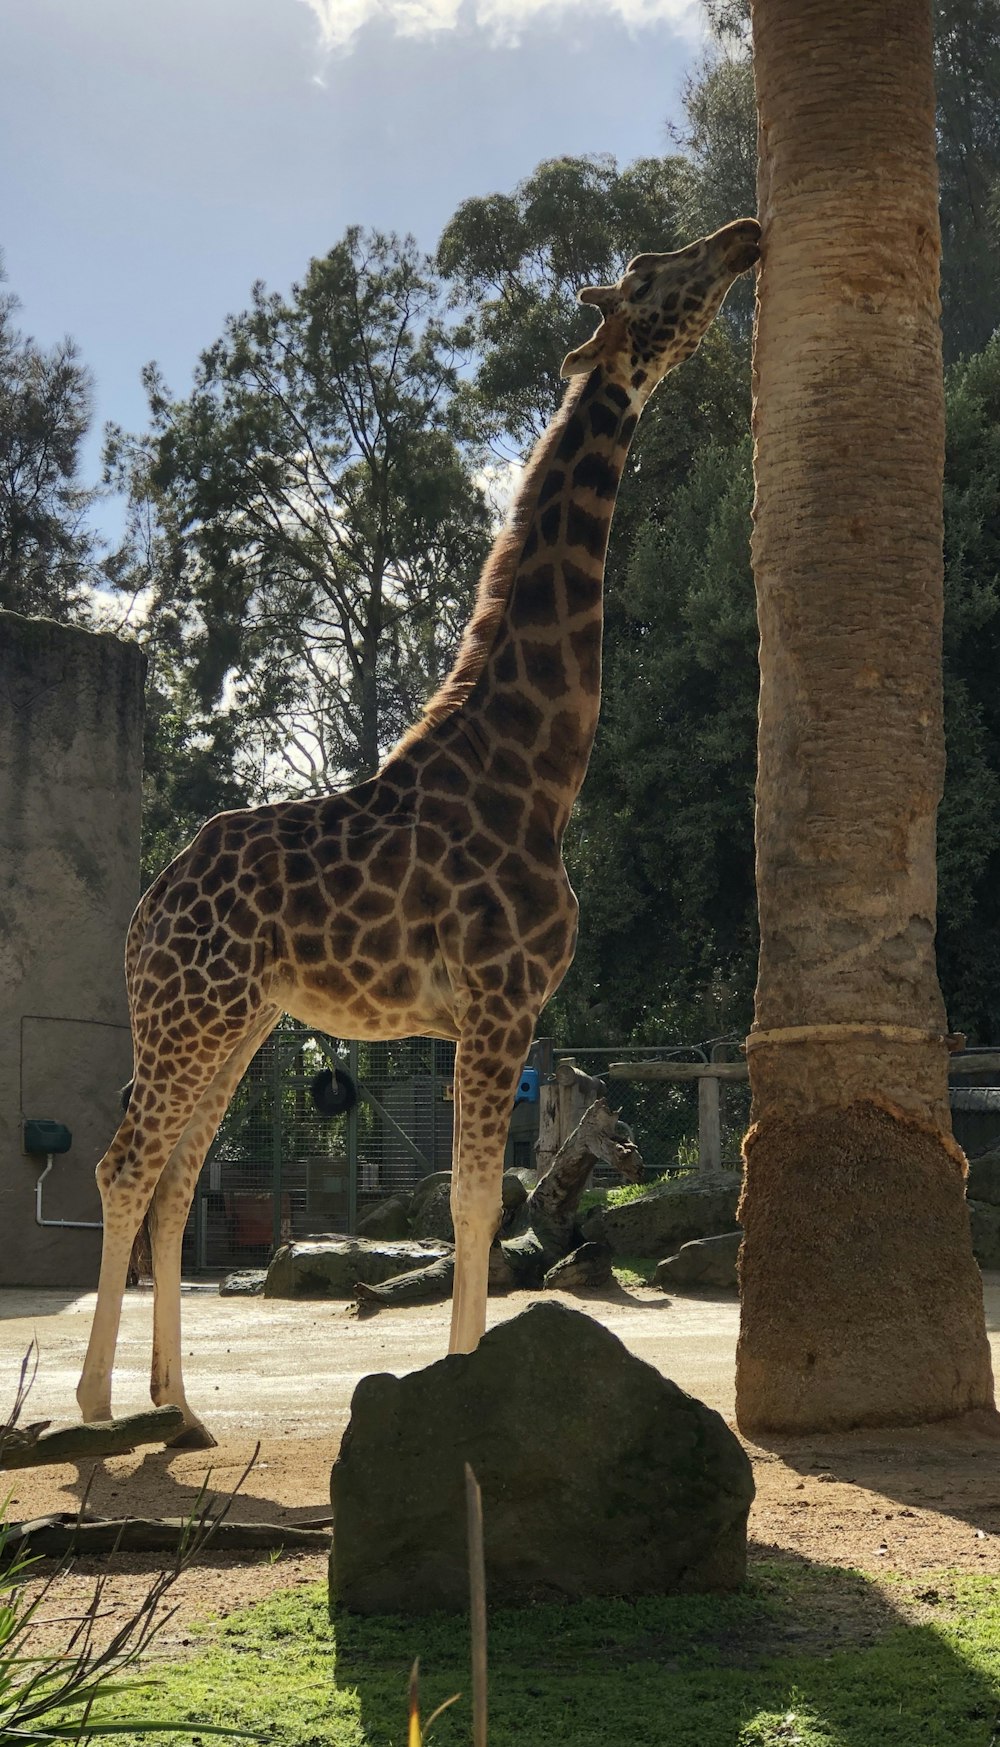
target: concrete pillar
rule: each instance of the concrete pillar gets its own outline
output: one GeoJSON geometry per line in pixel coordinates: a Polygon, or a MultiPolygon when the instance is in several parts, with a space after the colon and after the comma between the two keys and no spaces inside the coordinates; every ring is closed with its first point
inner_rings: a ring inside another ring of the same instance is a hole
{"type": "Polygon", "coordinates": [[[120,1088],[131,1076],[131,1050],[123,976],[124,935],[138,896],[144,657],[137,645],[103,634],[2,612],[0,616],[0,1232],[0,1285],[96,1285],[101,1232],[39,1227],[35,1222],[35,1186],[44,1161],[23,1155],[23,1119],[50,1118],[67,1125],[74,1135],[71,1150],[58,1158],[44,1185],[44,1217],[100,1222],[94,1168],[118,1125],[120,1088]]]}

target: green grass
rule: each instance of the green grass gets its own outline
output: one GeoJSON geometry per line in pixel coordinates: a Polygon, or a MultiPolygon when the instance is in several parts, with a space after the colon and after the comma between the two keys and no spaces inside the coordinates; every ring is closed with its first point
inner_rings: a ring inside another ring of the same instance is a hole
{"type": "MultiPolygon", "coordinates": [[[[893,1582],[790,1558],[755,1568],[748,1588],[736,1597],[608,1601],[490,1612],[490,1747],[716,1747],[990,1747],[1000,1712],[1000,1578],[934,1574],[893,1582]]],[[[404,1747],[407,1672],[415,1654],[421,1657],[423,1714],[460,1688],[464,1695],[433,1727],[435,1747],[467,1747],[470,1737],[466,1620],[435,1615],[415,1619],[327,1617],[325,1592],[316,1588],[286,1593],[206,1628],[201,1647],[186,1662],[158,1669],[157,1712],[252,1728],[289,1747],[404,1747]]]]}
{"type": "Polygon", "coordinates": [[[631,1287],[651,1284],[653,1272],[658,1265],[660,1257],[645,1257],[624,1256],[615,1258],[613,1268],[614,1277],[625,1290],[631,1287]]]}

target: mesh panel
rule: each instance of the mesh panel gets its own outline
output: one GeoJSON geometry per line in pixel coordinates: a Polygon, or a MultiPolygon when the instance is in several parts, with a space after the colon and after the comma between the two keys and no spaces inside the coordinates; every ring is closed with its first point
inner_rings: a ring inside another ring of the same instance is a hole
{"type": "Polygon", "coordinates": [[[261,1048],[233,1098],[201,1177],[187,1245],[188,1264],[203,1270],[264,1266],[278,1242],[324,1232],[350,1232],[367,1204],[393,1194],[408,1194],[426,1172],[451,1168],[453,1045],[429,1039],[359,1044],[318,1034],[286,1019],[261,1048]],[[351,1113],[328,1118],[316,1110],[310,1090],[317,1073],[335,1064],[349,1073],[359,1089],[358,1103],[351,1113]]]}

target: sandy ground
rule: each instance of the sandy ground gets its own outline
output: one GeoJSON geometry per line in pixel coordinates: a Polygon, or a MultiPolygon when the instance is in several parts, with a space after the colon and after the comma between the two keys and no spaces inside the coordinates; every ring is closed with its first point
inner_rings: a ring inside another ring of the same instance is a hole
{"type": "MultiPolygon", "coordinates": [[[[184,1294],[184,1348],[188,1394],[220,1442],[208,1453],[154,1449],[79,1469],[75,1465],[10,1473],[10,1516],[21,1521],[55,1510],[75,1510],[89,1481],[89,1509],[103,1515],[178,1516],[190,1510],[209,1471],[211,1486],[223,1493],[234,1485],[259,1440],[260,1454],[232,1514],[243,1520],[302,1523],[329,1513],[329,1471],[349,1416],[351,1394],[361,1375],[382,1370],[401,1374],[440,1358],[447,1346],[448,1305],[408,1307],[360,1319],[347,1305],[226,1298],[199,1286],[184,1294]]],[[[786,1441],[767,1448],[748,1443],[758,1490],[749,1525],[753,1557],[782,1552],[846,1566],[913,1572],[942,1567],[1000,1571],[1000,1442],[974,1433],[930,1429],[786,1441]]],[[[734,1299],[678,1298],[640,1289],[600,1295],[558,1295],[612,1328],[628,1348],[732,1420],[738,1307],[734,1299]]],[[[11,1400],[22,1356],[33,1339],[40,1351],[39,1371],[25,1419],[75,1420],[74,1392],[94,1302],[93,1294],[0,1291],[0,1403],[11,1400]]],[[[182,1606],[161,1647],[168,1654],[191,1615],[227,1611],[278,1588],[323,1578],[326,1563],[319,1555],[287,1552],[276,1563],[263,1556],[212,1556],[183,1578],[174,1598],[182,1606]]],[[[116,1413],[146,1407],[152,1298],[139,1290],[126,1297],[116,1380],[116,1413]]],[[[134,1558],[80,1564],[59,1586],[60,1612],[90,1594],[97,1569],[114,1574],[107,1605],[119,1616],[161,1561],[134,1558]]],[[[1000,1376],[1000,1279],[987,1277],[985,1295],[996,1372],[1000,1376]]],[[[490,1302],[490,1325],[524,1308],[532,1294],[515,1294],[490,1302]]]]}

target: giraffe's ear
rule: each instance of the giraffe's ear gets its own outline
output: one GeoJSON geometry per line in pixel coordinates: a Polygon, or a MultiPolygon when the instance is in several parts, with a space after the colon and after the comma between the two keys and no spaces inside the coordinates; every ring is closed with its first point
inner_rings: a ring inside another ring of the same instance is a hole
{"type": "Polygon", "coordinates": [[[603,322],[591,339],[576,349],[567,354],[563,361],[560,372],[561,377],[566,378],[581,374],[587,374],[597,365],[604,353],[605,326],[603,322]]]}

